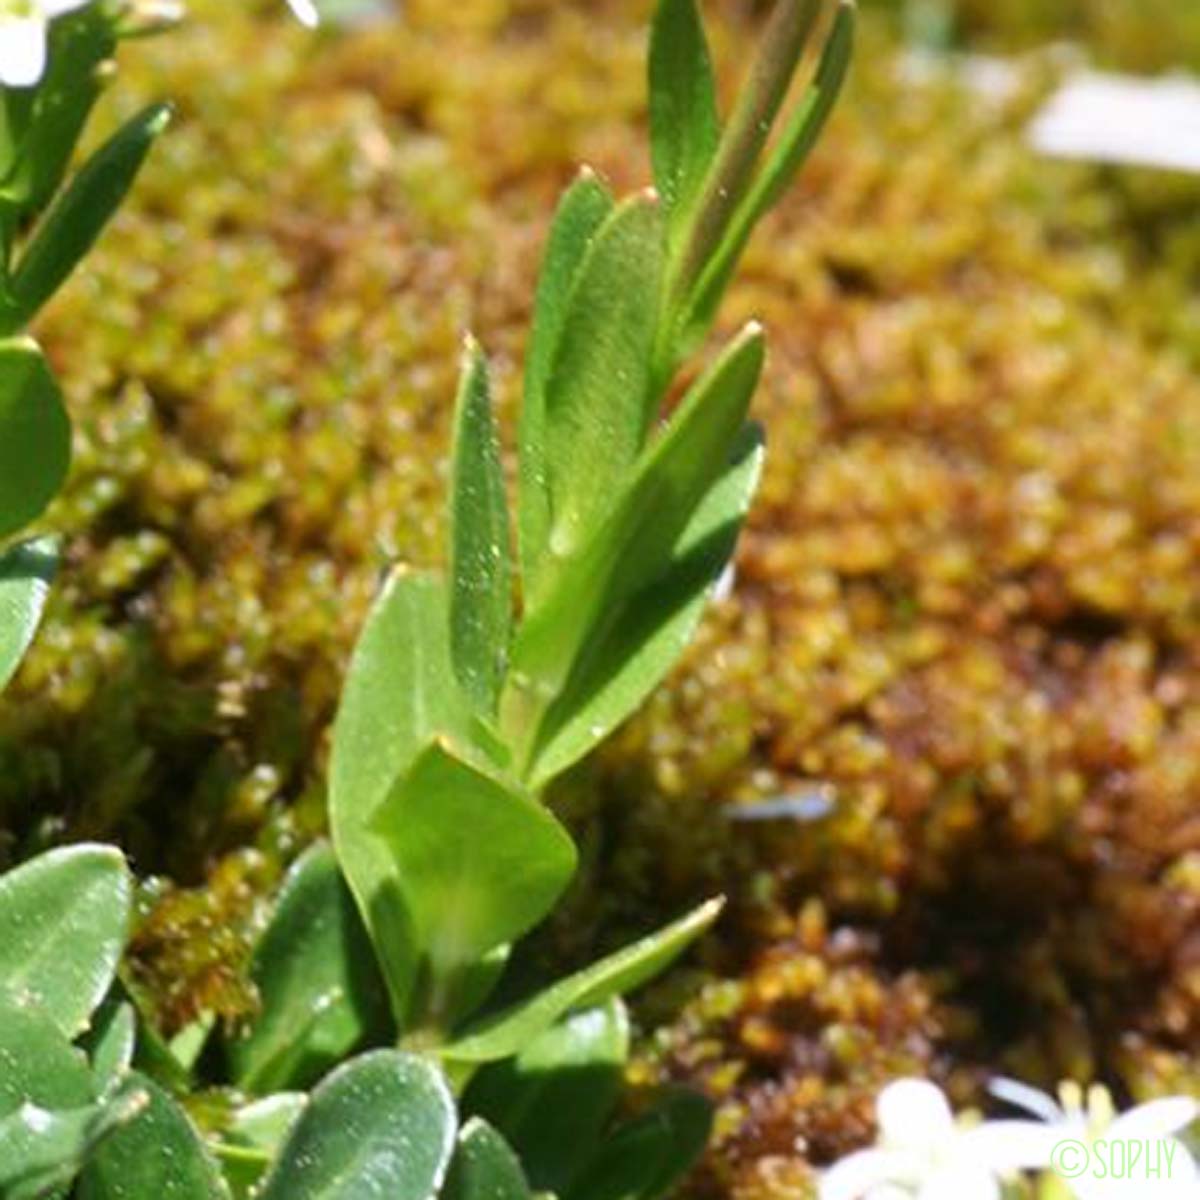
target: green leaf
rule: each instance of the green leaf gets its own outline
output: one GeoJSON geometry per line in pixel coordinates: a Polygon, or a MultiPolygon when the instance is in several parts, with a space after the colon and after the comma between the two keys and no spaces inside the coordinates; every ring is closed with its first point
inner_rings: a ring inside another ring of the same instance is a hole
{"type": "Polygon", "coordinates": [[[680,1088],[668,1093],[655,1108],[619,1129],[584,1170],[580,1183],[567,1194],[567,1200],[655,1200],[672,1189],[703,1152],[711,1132],[712,1118],[710,1105],[700,1096],[680,1088]]]}
{"type": "Polygon", "coordinates": [[[649,62],[651,148],[656,187],[663,199],[673,241],[681,234],[711,164],[720,138],[720,126],[711,58],[694,0],[660,0],[652,27],[649,62]]]}
{"type": "Polygon", "coordinates": [[[14,1005],[7,998],[0,996],[0,1098],[0,1118],[9,1117],[27,1103],[46,1110],[73,1110],[89,1106],[96,1098],[93,1078],[85,1059],[48,1017],[36,1008],[14,1005]]]}
{"type": "Polygon", "coordinates": [[[522,576],[526,589],[534,588],[550,529],[550,504],[545,459],[545,423],[546,389],[568,311],[568,301],[580,267],[600,227],[614,209],[612,195],[590,170],[584,170],[562,199],[552,225],[539,281],[526,365],[524,395],[519,427],[520,465],[519,534],[522,576]]]}
{"type": "Polygon", "coordinates": [[[93,245],[129,191],[151,147],[170,119],[170,107],[156,104],[134,117],[88,160],[42,222],[9,284],[11,310],[5,314],[5,331],[12,333],[24,327],[54,294],[93,245]]]}
{"type": "Polygon", "coordinates": [[[122,854],[111,846],[80,845],[50,851],[0,877],[0,995],[11,1002],[35,1006],[47,1015],[68,1038],[75,1037],[87,1027],[89,1017],[112,983],[126,938],[131,911],[131,881],[122,854]]]}
{"type": "Polygon", "coordinates": [[[42,210],[62,181],[102,84],[102,65],[116,46],[111,18],[102,5],[91,5],[77,12],[67,14],[51,23],[47,70],[37,90],[31,113],[22,123],[18,160],[0,187],[0,204],[10,204],[22,218],[42,210]]]}
{"type": "Polygon", "coordinates": [[[734,454],[763,361],[762,331],[755,325],[747,327],[707,373],[688,392],[664,434],[641,459],[634,474],[608,506],[607,518],[572,559],[541,603],[529,612],[519,631],[514,648],[510,686],[515,694],[506,697],[505,713],[516,713],[524,723],[525,751],[521,769],[529,771],[529,752],[537,750],[541,735],[536,726],[578,669],[582,652],[606,637],[630,598],[660,579],[668,568],[674,548],[714,483],[725,473],[734,454]]]}
{"type": "Polygon", "coordinates": [[[235,1196],[242,1200],[249,1200],[273,1160],[308,1103],[308,1097],[302,1093],[289,1092],[267,1097],[236,1111],[224,1133],[224,1141],[216,1148],[225,1178],[235,1196]]]}
{"type": "Polygon", "coordinates": [[[378,812],[396,782],[435,738],[467,730],[471,712],[454,676],[449,647],[449,626],[445,590],[438,578],[401,569],[393,573],[373,609],[352,659],[334,731],[330,779],[329,817],[338,860],[368,928],[387,981],[396,1020],[403,1021],[416,969],[416,946],[410,919],[389,851],[374,828],[378,812]]]}
{"type": "Polygon", "coordinates": [[[456,410],[452,488],[450,568],[450,633],[453,662],[460,683],[480,714],[494,715],[508,659],[513,603],[509,520],[497,436],[491,403],[486,361],[478,344],[469,339],[465,352],[456,410]]]}
{"type": "Polygon", "coordinates": [[[485,1117],[515,1149],[534,1189],[562,1195],[595,1148],[620,1095],[630,1041],[628,1016],[623,1004],[615,998],[603,1006],[573,1013],[541,1034],[516,1057],[487,1065],[472,1079],[463,1103],[464,1110],[485,1117]]]}
{"type": "Polygon", "coordinates": [[[110,991],[103,1004],[93,1017],[90,1028],[80,1042],[90,1059],[98,1093],[105,1097],[113,1095],[131,1069],[137,1039],[136,1014],[133,1004],[116,999],[116,992],[110,991]]]}
{"type": "Polygon", "coordinates": [[[0,539],[8,537],[39,517],[64,483],[70,463],[71,435],[70,425],[57,384],[37,346],[29,338],[0,341],[0,539]]]}
{"type": "Polygon", "coordinates": [[[712,589],[733,555],[737,538],[759,482],[764,455],[760,432],[747,425],[734,462],[709,490],[674,549],[663,575],[629,600],[608,634],[589,644],[557,702],[550,709],[542,728],[538,751],[530,770],[531,787],[539,790],[589,752],[637,710],[652,690],[669,674],[690,643],[707,606],[712,589]]]}
{"type": "Polygon", "coordinates": [[[253,949],[249,975],[257,988],[262,1008],[247,1035],[230,1041],[228,1047],[234,1081],[245,1090],[257,1094],[309,1085],[371,1038],[385,1039],[390,1029],[387,994],[368,935],[330,846],[318,843],[305,853],[289,870],[267,927],[253,949]]]}
{"type": "Polygon", "coordinates": [[[531,1200],[531,1192],[518,1158],[502,1137],[483,1120],[474,1117],[463,1127],[440,1200],[531,1200]]]}
{"type": "Polygon", "coordinates": [[[12,547],[0,556],[0,692],[6,686],[15,673],[31,643],[41,619],[58,562],[55,545],[52,539],[40,539],[12,547]]]}
{"type": "Polygon", "coordinates": [[[235,1112],[228,1132],[231,1139],[238,1144],[261,1149],[273,1155],[282,1145],[308,1103],[308,1096],[298,1092],[285,1092],[272,1095],[240,1108],[235,1112]]]}
{"type": "Polygon", "coordinates": [[[395,1051],[377,1051],[354,1060],[334,1072],[313,1092],[310,1103],[295,1125],[259,1195],[259,1200],[358,1200],[376,1196],[394,1200],[430,1200],[442,1186],[455,1144],[456,1116],[452,1097],[442,1074],[427,1060],[395,1051]]]}
{"type": "Polygon", "coordinates": [[[28,1104],[0,1122],[0,1194],[7,1200],[40,1200],[72,1181],[105,1138],[136,1117],[146,1103],[146,1093],[131,1093],[108,1105],[96,1105],[68,1111],[50,1111],[28,1104]]]}
{"type": "Polygon", "coordinates": [[[845,81],[853,49],[856,15],[854,0],[841,0],[835,20],[821,57],[816,76],[797,105],[774,149],[736,210],[718,248],[705,266],[683,318],[683,345],[685,349],[697,343],[710,326],[754,229],[768,211],[778,203],[811,153],[828,122],[845,81]]]}
{"type": "Polygon", "coordinates": [[[461,976],[490,953],[520,937],[546,915],[573,876],[577,856],[571,839],[545,807],[458,759],[447,745],[435,742],[398,781],[375,823],[391,855],[429,972],[423,1013],[443,1025],[459,1017],[461,976]]]}
{"type": "Polygon", "coordinates": [[[545,392],[545,470],[550,507],[549,553],[559,560],[568,556],[603,513],[643,444],[658,397],[652,397],[650,370],[660,296],[663,254],[662,219],[658,204],[642,195],[620,204],[598,231],[578,271],[545,392]]]}
{"type": "Polygon", "coordinates": [[[230,1194],[220,1172],[186,1113],[169,1094],[148,1078],[135,1072],[129,1076],[125,1090],[143,1092],[149,1100],[142,1114],[106,1139],[85,1169],[78,1188],[79,1200],[226,1200],[230,1194]]]}
{"type": "Polygon", "coordinates": [[[661,973],[693,941],[712,925],[724,905],[723,899],[710,900],[676,922],[511,1007],[478,1022],[455,1041],[441,1049],[442,1056],[451,1063],[486,1063],[510,1057],[520,1052],[568,1012],[600,1005],[614,997],[625,995],[661,973]]]}

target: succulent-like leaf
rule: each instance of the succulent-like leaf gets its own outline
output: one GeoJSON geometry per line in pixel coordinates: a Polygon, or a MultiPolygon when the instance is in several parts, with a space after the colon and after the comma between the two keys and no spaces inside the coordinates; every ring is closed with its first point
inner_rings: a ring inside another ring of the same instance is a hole
{"type": "Polygon", "coordinates": [[[50,1018],[36,1008],[12,1004],[10,999],[0,996],[0,1101],[0,1118],[9,1117],[27,1103],[52,1111],[74,1110],[90,1106],[97,1097],[94,1081],[85,1059],[50,1018]]]}
{"type": "Polygon", "coordinates": [[[754,426],[746,426],[733,463],[708,491],[678,542],[663,575],[629,600],[608,634],[589,645],[560,696],[547,715],[530,771],[532,787],[541,788],[584,756],[633,713],[676,664],[693,637],[707,605],[712,588],[728,564],[761,475],[763,452],[762,436],[754,426]]]}
{"type": "Polygon", "coordinates": [[[619,1098],[630,1041],[628,1017],[623,1003],[615,998],[603,1006],[572,1013],[539,1036],[513,1058],[487,1065],[473,1077],[463,1102],[464,1110],[483,1117],[515,1148],[531,1185],[538,1191],[563,1195],[577,1174],[581,1164],[591,1156],[619,1098]]]}
{"type": "Polygon", "coordinates": [[[125,1094],[109,1105],[98,1104],[75,1110],[49,1111],[28,1103],[0,1122],[0,1194],[7,1200],[41,1200],[69,1184],[105,1139],[137,1116],[147,1100],[144,1092],[125,1094]]]}
{"type": "Polygon", "coordinates": [[[649,82],[651,145],[655,184],[663,201],[673,242],[684,225],[713,160],[721,133],[711,59],[695,0],[661,0],[652,27],[649,62],[649,82]]]}
{"type": "Polygon", "coordinates": [[[104,1002],[93,1016],[90,1029],[80,1042],[89,1057],[98,1092],[103,1098],[113,1095],[131,1069],[137,1040],[136,1013],[132,1003],[117,999],[115,991],[110,991],[104,1002]]]}
{"type": "Polygon", "coordinates": [[[384,1038],[390,1028],[387,992],[359,912],[339,870],[332,848],[323,842],[311,848],[293,866],[284,881],[270,921],[254,948],[249,972],[260,996],[261,1008],[247,1035],[231,1041],[228,1047],[235,1083],[254,1094],[307,1086],[373,1036],[384,1038]]]}
{"type": "Polygon", "coordinates": [[[49,851],[0,877],[0,996],[11,1002],[37,1007],[70,1039],[86,1029],[89,1017],[111,985],[126,938],[131,910],[131,882],[122,854],[112,847],[81,845],[49,851]]]}
{"type": "Polygon", "coordinates": [[[58,562],[55,545],[51,539],[40,539],[12,547],[0,556],[0,691],[6,686],[15,673],[31,643],[41,619],[58,562]]]}
{"type": "Polygon", "coordinates": [[[651,420],[651,365],[662,281],[663,219],[657,201],[641,195],[619,205],[596,234],[578,271],[545,391],[544,466],[550,503],[549,554],[561,560],[577,547],[606,507],[640,450],[651,420]]]}
{"type": "Polygon", "coordinates": [[[457,678],[479,712],[494,715],[507,662],[513,604],[509,518],[496,429],[492,411],[486,361],[478,344],[469,340],[464,354],[461,383],[456,407],[451,512],[450,577],[450,635],[452,656],[457,678]]]}
{"type": "Polygon", "coordinates": [[[439,1071],[425,1059],[395,1051],[377,1051],[357,1058],[334,1072],[313,1092],[309,1105],[300,1116],[259,1193],[260,1200],[360,1200],[371,1195],[392,1200],[431,1200],[443,1183],[455,1143],[457,1120],[451,1092],[439,1071]]]}
{"type": "Polygon", "coordinates": [[[474,1117],[465,1124],[460,1133],[458,1143],[440,1200],[531,1200],[531,1190],[523,1172],[521,1162],[502,1136],[484,1121],[474,1117]]]}
{"type": "Polygon", "coordinates": [[[526,590],[534,588],[550,529],[550,499],[545,454],[546,388],[567,316],[570,295],[582,263],[600,227],[614,208],[613,196],[592,171],[585,169],[564,195],[552,224],[538,286],[526,365],[524,395],[519,430],[520,456],[519,536],[522,577],[526,590]]]}
{"type": "Polygon", "coordinates": [[[0,540],[9,536],[39,517],[65,481],[70,461],[70,426],[59,388],[38,347],[27,338],[0,341],[0,540]]]}
{"type": "Polygon", "coordinates": [[[397,1021],[403,1020],[414,979],[417,955],[413,929],[391,856],[375,828],[378,811],[396,783],[435,738],[469,732],[471,712],[454,675],[449,644],[449,625],[445,587],[437,578],[400,569],[392,575],[372,611],[351,662],[334,731],[330,781],[329,816],[338,861],[359,906],[384,971],[397,1021]]]}
{"type": "Polygon", "coordinates": [[[615,1132],[608,1142],[584,1169],[580,1182],[566,1194],[568,1200],[656,1200],[667,1193],[700,1156],[711,1132],[712,1118],[711,1107],[701,1096],[677,1088],[668,1093],[654,1108],[615,1132]]]}
{"type": "Polygon", "coordinates": [[[463,1064],[494,1062],[518,1054],[568,1012],[598,1006],[612,998],[628,994],[666,969],[690,943],[707,930],[720,914],[724,901],[714,898],[681,919],[553,985],[539,993],[475,1024],[440,1051],[447,1062],[463,1064]]]}
{"type": "Polygon", "coordinates": [[[165,129],[171,114],[167,105],[154,105],[135,116],[87,161],[45,217],[9,283],[9,304],[5,305],[3,332],[13,333],[24,327],[63,283],[99,237],[131,187],[155,139],[165,129]]]}
{"type": "MultiPolygon", "coordinates": [[[[603,523],[559,574],[554,587],[528,615],[517,636],[513,652],[512,687],[529,693],[525,708],[541,716],[563,690],[587,645],[597,645],[618,621],[628,600],[661,579],[669,566],[673,550],[711,487],[728,469],[763,362],[762,334],[757,326],[748,327],[688,393],[666,431],[645,455],[611,505],[603,523]]],[[[508,700],[509,711],[521,712],[523,707],[508,700]]],[[[536,749],[539,733],[528,744],[536,749]]]]}
{"type": "Polygon", "coordinates": [[[422,999],[427,1015],[445,1024],[464,1015],[459,1011],[461,975],[488,955],[522,935],[546,915],[570,880],[576,865],[575,845],[551,813],[535,801],[458,759],[444,743],[432,745],[398,782],[380,811],[375,825],[391,855],[429,974],[422,999]]]}
{"type": "Polygon", "coordinates": [[[216,1164],[185,1111],[164,1089],[137,1072],[129,1075],[124,1091],[144,1093],[147,1099],[143,1112],[103,1141],[82,1174],[78,1188],[78,1200],[229,1200],[230,1192],[216,1164]]]}

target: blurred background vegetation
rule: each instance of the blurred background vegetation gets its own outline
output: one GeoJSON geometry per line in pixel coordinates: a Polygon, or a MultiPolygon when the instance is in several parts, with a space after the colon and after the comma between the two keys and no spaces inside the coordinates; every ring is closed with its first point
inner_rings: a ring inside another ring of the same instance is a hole
{"type": "MultiPolygon", "coordinates": [[[[769,429],[769,472],[740,554],[738,589],[714,610],[693,656],[639,717],[556,797],[584,841],[586,868],[566,915],[542,937],[537,961],[572,961],[717,888],[731,894],[731,914],[695,962],[643,1001],[641,1078],[687,1077],[722,1101],[719,1143],[692,1187],[698,1195],[805,1195],[817,1165],[868,1139],[874,1090],[900,1072],[932,1072],[963,1102],[998,1068],[1037,1082],[1100,1077],[1126,1096],[1200,1085],[1200,309],[1200,181],[1185,176],[1050,162],[1030,153],[1023,132],[1060,68],[1041,48],[1071,38],[1097,62],[1151,72],[1200,63],[1200,10],[1164,0],[1000,0],[869,5],[850,92],[803,182],[755,243],[726,319],[764,318],[772,354],[756,413],[769,429]],[[1032,54],[1006,98],[975,94],[953,69],[912,71],[913,45],[1032,54]],[[831,815],[810,823],[731,821],[730,806],[817,785],[835,797],[831,815]]],[[[408,0],[392,18],[311,36],[268,5],[192,0],[193,19],[176,35],[129,47],[106,109],[112,123],[150,97],[175,97],[180,114],[111,235],[37,331],[64,378],[79,428],[72,482],[46,523],[65,532],[67,561],[39,647],[0,707],[0,862],[71,837],[119,838],[147,879],[129,979],[167,1033],[205,1012],[235,1023],[255,1001],[242,976],[247,944],[285,864],[322,829],[326,737],[347,655],[382,571],[394,559],[437,563],[449,417],[461,330],[472,327],[494,355],[503,416],[511,433],[535,268],[556,194],[585,160],[626,190],[646,181],[643,60],[650,0],[408,0]]],[[[748,0],[705,3],[729,95],[764,6],[748,0]]]]}
{"type": "Polygon", "coordinates": [[[1049,42],[1074,41],[1086,46],[1100,64],[1138,72],[1156,72],[1166,68],[1188,68],[1200,64],[1200,12],[1192,5],[1171,0],[945,0],[866,0],[866,5],[887,12],[908,37],[938,48],[962,47],[995,52],[1011,52],[1042,48],[1049,42]]]}

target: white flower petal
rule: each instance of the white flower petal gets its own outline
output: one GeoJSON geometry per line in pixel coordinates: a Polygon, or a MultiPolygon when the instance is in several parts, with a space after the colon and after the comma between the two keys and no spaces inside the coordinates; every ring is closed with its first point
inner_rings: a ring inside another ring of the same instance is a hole
{"type": "Polygon", "coordinates": [[[925,1180],[918,1193],[918,1200],[1001,1200],[1000,1186],[995,1175],[984,1169],[965,1162],[958,1162],[941,1169],[925,1180]]]}
{"type": "Polygon", "coordinates": [[[899,1163],[896,1155],[886,1150],[868,1149],[853,1153],[842,1159],[820,1177],[818,1191],[819,1200],[864,1200],[868,1197],[874,1197],[877,1190],[894,1181],[903,1164],[899,1163]]]}
{"type": "Polygon", "coordinates": [[[297,19],[310,28],[315,28],[319,23],[319,13],[313,0],[286,0],[297,19]]]}
{"type": "Polygon", "coordinates": [[[41,79],[46,63],[46,28],[44,20],[39,17],[10,17],[0,17],[0,83],[9,87],[21,88],[34,86],[41,79]]]}
{"type": "Polygon", "coordinates": [[[1111,1139],[1144,1139],[1163,1138],[1188,1126],[1200,1116],[1200,1103],[1188,1097],[1178,1096],[1154,1100],[1138,1106],[1117,1117],[1105,1135],[1111,1139]]]}
{"type": "Polygon", "coordinates": [[[945,1096],[936,1085],[924,1079],[901,1079],[887,1086],[880,1094],[877,1101],[877,1115],[883,1144],[895,1147],[935,1147],[953,1137],[955,1132],[953,1113],[945,1096]]]}
{"type": "Polygon", "coordinates": [[[1062,1125],[1016,1119],[988,1121],[959,1135],[962,1151],[1000,1175],[1023,1169],[1049,1167],[1054,1148],[1064,1137],[1062,1125]]]}
{"type": "Polygon", "coordinates": [[[46,18],[52,19],[68,12],[76,10],[92,2],[92,0],[40,0],[39,7],[46,18]]]}
{"type": "Polygon", "coordinates": [[[1065,1115],[1052,1096],[1041,1090],[1016,1080],[1005,1077],[999,1077],[989,1082],[988,1091],[996,1098],[1021,1109],[1048,1122],[1060,1121],[1065,1115]]]}

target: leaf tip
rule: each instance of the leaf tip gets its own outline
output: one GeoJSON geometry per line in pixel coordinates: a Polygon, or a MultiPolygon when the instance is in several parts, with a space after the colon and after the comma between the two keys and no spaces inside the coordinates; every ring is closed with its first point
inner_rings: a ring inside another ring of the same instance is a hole
{"type": "Polygon", "coordinates": [[[155,137],[162,133],[173,120],[175,113],[175,105],[169,102],[157,104],[152,110],[147,125],[148,132],[155,137]]]}

